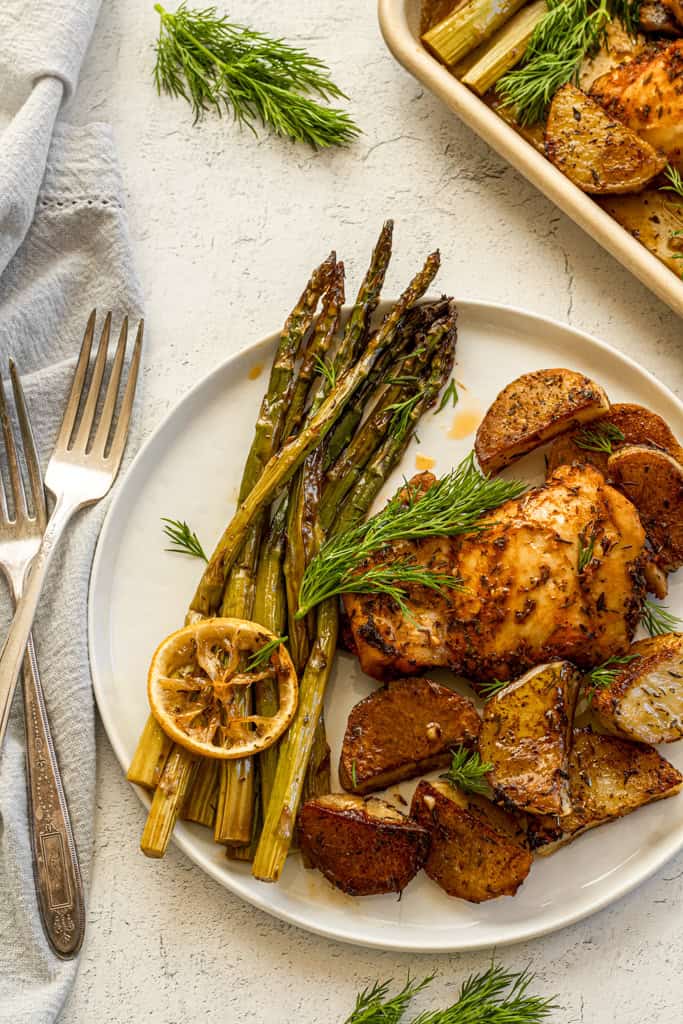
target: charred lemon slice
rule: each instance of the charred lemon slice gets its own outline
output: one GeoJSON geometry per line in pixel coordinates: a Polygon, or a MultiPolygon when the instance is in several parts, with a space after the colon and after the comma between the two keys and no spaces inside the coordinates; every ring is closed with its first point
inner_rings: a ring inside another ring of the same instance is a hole
{"type": "Polygon", "coordinates": [[[239,758],[257,753],[274,744],[290,724],[296,709],[298,693],[297,676],[291,659],[285,647],[274,634],[253,622],[231,618],[209,618],[190,624],[166,637],[154,653],[148,675],[148,699],[153,715],[170,738],[198,756],[222,759],[239,758]],[[278,709],[273,716],[244,715],[242,695],[267,680],[276,682],[279,699],[278,709]]]}

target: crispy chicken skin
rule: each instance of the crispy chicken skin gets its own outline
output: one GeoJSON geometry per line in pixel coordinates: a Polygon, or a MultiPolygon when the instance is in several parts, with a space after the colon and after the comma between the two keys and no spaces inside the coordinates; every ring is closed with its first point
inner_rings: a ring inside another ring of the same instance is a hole
{"type": "Polygon", "coordinates": [[[651,802],[669,797],[679,792],[683,784],[683,776],[651,746],[593,732],[589,729],[575,729],[568,768],[571,806],[570,813],[561,817],[545,816],[528,816],[528,833],[532,848],[544,855],[569,842],[587,830],[626,815],[651,802]]]}
{"type": "Polygon", "coordinates": [[[339,770],[340,783],[346,791],[365,793],[449,764],[452,756],[451,749],[459,745],[475,748],[481,724],[477,711],[470,700],[444,686],[425,678],[396,680],[375,691],[355,705],[350,712],[341,751],[339,770]]]}
{"type": "Polygon", "coordinates": [[[429,832],[418,823],[406,817],[385,801],[372,797],[367,800],[346,794],[330,794],[310,800],[302,807],[298,824],[300,847],[306,866],[319,869],[333,885],[352,896],[371,895],[402,891],[424,863],[429,847],[429,832]]]}
{"type": "Polygon", "coordinates": [[[567,814],[571,809],[567,779],[567,766],[575,707],[582,676],[569,662],[561,661],[533,669],[488,700],[483,709],[483,722],[479,740],[479,749],[482,760],[493,765],[488,781],[493,790],[495,800],[510,808],[538,814],[567,814]]]}
{"type": "Polygon", "coordinates": [[[649,51],[635,60],[621,65],[595,81],[591,89],[591,96],[611,115],[630,127],[653,146],[666,154],[670,163],[683,167],[683,40],[678,39],[658,50],[649,51]]]}
{"type": "Polygon", "coordinates": [[[420,562],[461,576],[464,589],[441,594],[415,587],[409,598],[411,618],[406,618],[386,595],[348,594],[343,599],[363,671],[380,680],[419,673],[438,666],[447,667],[475,681],[515,678],[536,665],[564,658],[586,669],[627,650],[639,619],[644,591],[643,572],[645,535],[636,511],[629,501],[607,484],[601,474],[589,466],[561,466],[546,484],[508,502],[481,520],[486,530],[457,538],[432,538],[419,542],[402,542],[393,546],[389,556],[414,555],[420,562]],[[591,547],[593,555],[584,569],[579,573],[579,550],[591,547]]]}
{"type": "Polygon", "coordinates": [[[532,863],[532,857],[519,820],[481,796],[465,793],[446,782],[422,780],[415,791],[411,807],[411,816],[431,833],[431,844],[424,871],[449,895],[477,903],[505,895],[513,896],[528,874],[532,863]]]}

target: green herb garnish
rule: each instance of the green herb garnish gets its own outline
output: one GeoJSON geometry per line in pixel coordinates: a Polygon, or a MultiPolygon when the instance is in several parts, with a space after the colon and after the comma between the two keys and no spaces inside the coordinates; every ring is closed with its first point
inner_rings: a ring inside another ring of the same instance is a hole
{"type": "Polygon", "coordinates": [[[413,412],[422,397],[420,393],[416,393],[406,399],[391,404],[386,407],[387,411],[391,411],[393,414],[389,426],[389,434],[398,440],[402,440],[406,437],[410,430],[413,422],[413,412]]]}
{"type": "Polygon", "coordinates": [[[247,671],[252,671],[261,667],[267,664],[273,654],[280,646],[288,641],[288,636],[284,636],[276,637],[269,641],[250,656],[247,662],[247,671]]]}
{"type": "Polygon", "coordinates": [[[588,538],[583,534],[580,534],[578,540],[578,570],[579,574],[583,573],[593,560],[595,544],[597,538],[594,530],[588,538]]]}
{"type": "Polygon", "coordinates": [[[587,426],[578,431],[574,438],[574,443],[579,447],[585,450],[601,452],[611,456],[613,449],[613,443],[625,441],[625,436],[621,429],[613,424],[605,422],[592,427],[587,426]]]}
{"type": "Polygon", "coordinates": [[[640,621],[650,636],[657,636],[672,632],[678,632],[683,625],[683,621],[672,613],[664,606],[658,604],[646,597],[643,604],[640,621]]]}
{"type": "Polygon", "coordinates": [[[520,481],[487,478],[476,468],[472,452],[462,463],[423,492],[409,483],[378,513],[356,527],[332,537],[324,543],[305,571],[300,591],[297,618],[302,618],[315,606],[328,598],[347,592],[387,592],[401,603],[406,601],[405,585],[420,584],[435,589],[460,586],[460,581],[450,574],[428,570],[410,558],[398,559],[392,563],[382,563],[364,571],[363,563],[395,541],[478,532],[484,528],[477,522],[483,514],[520,495],[527,487],[520,481]]]}
{"type": "Polygon", "coordinates": [[[660,186],[660,190],[673,192],[683,199],[683,178],[679,170],[672,165],[668,164],[664,171],[664,173],[668,180],[668,184],[660,186]]]}
{"type": "Polygon", "coordinates": [[[156,51],[154,78],[158,92],[182,97],[190,103],[197,122],[211,107],[218,112],[229,111],[237,122],[255,131],[255,124],[260,123],[278,135],[307,143],[315,148],[349,144],[359,133],[359,129],[344,110],[323,106],[314,96],[323,100],[347,98],[331,80],[325,64],[302,49],[229,21],[213,7],[191,9],[183,2],[173,14],[158,3],[154,6],[161,19],[156,51]]]}
{"type": "Polygon", "coordinates": [[[324,379],[327,385],[330,391],[335,387],[337,379],[337,371],[333,363],[323,359],[317,354],[314,365],[317,371],[324,379]]]}
{"type": "Polygon", "coordinates": [[[620,673],[622,667],[641,657],[635,653],[634,655],[612,656],[585,675],[583,684],[590,704],[596,691],[609,687],[620,673]]]}
{"type": "Polygon", "coordinates": [[[477,684],[477,690],[480,696],[486,699],[489,699],[497,694],[501,690],[510,685],[511,680],[504,680],[494,679],[483,683],[477,684]]]}
{"type": "Polygon", "coordinates": [[[443,411],[450,402],[454,408],[457,404],[459,399],[456,382],[454,378],[452,378],[442,395],[440,403],[438,407],[435,411],[435,415],[436,415],[443,411]]]}
{"type": "Polygon", "coordinates": [[[166,524],[163,528],[163,532],[174,545],[164,550],[176,553],[183,553],[193,557],[200,558],[208,563],[208,559],[198,538],[186,522],[162,517],[162,522],[166,524]]]}
{"type": "Polygon", "coordinates": [[[442,778],[465,792],[483,795],[490,795],[491,790],[486,777],[493,769],[493,765],[482,761],[478,752],[471,751],[466,748],[460,746],[452,752],[452,761],[448,772],[440,776],[442,778]]]}

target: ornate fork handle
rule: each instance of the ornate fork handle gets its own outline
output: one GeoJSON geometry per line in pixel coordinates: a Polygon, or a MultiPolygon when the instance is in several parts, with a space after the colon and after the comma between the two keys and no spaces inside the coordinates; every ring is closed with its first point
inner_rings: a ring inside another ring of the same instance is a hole
{"type": "Polygon", "coordinates": [[[34,873],[39,906],[46,935],[55,952],[64,959],[74,956],[81,947],[85,929],[85,911],[83,887],[71,824],[49,726],[32,637],[29,638],[23,669],[23,686],[26,735],[26,761],[29,804],[29,823],[34,861],[34,873]]]}

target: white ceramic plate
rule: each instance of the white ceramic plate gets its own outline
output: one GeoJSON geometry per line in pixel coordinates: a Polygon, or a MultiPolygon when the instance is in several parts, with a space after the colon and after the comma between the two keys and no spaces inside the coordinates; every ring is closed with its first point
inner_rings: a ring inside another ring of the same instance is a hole
{"type": "MultiPolygon", "coordinates": [[[[255,366],[268,366],[276,338],[272,336],[229,360],[190,390],[140,452],[118,490],[103,527],[92,571],[89,614],[90,653],[95,691],[103,723],[123,769],[127,768],[147,714],[145,679],[149,658],[159,639],[181,624],[200,569],[192,558],[165,553],[160,516],[187,519],[208,549],[230,516],[266,374],[252,380],[255,366]]],[[[422,873],[408,886],[400,901],[392,896],[351,899],[333,889],[320,874],[303,869],[297,856],[291,857],[278,886],[253,881],[248,866],[228,861],[204,828],[180,823],[174,838],[185,853],[217,881],[263,910],[307,929],[345,941],[390,949],[425,952],[476,949],[527,939],[566,926],[613,901],[656,870],[683,845],[683,796],[676,796],[595,831],[551,857],[538,860],[516,897],[498,899],[478,906],[447,897],[422,873]]],[[[521,372],[564,365],[585,372],[603,383],[613,401],[634,400],[660,412],[679,436],[683,437],[683,404],[644,370],[606,345],[563,325],[509,308],[463,301],[461,305],[456,377],[463,385],[458,409],[427,416],[386,494],[415,469],[417,453],[436,459],[435,472],[443,473],[470,451],[477,420],[498,391],[521,372]],[[459,440],[448,435],[468,430],[459,440]]],[[[376,685],[361,673],[354,658],[339,655],[328,694],[326,720],[335,762],[349,708],[376,685]]],[[[536,453],[513,467],[532,484],[542,479],[543,454],[536,453]]],[[[683,616],[683,579],[673,577],[668,605],[683,616]]],[[[143,823],[143,815],[128,824],[127,842],[137,844],[143,823]]],[[[683,743],[665,751],[683,769],[683,743]]],[[[415,782],[400,787],[409,798],[415,782]]]]}

